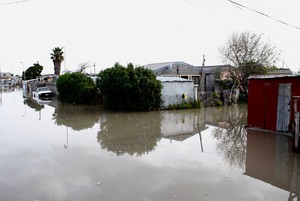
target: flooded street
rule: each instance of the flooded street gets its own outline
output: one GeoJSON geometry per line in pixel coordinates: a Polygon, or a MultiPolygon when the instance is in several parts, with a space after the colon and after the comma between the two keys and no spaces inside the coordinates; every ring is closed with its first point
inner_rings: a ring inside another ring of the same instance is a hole
{"type": "Polygon", "coordinates": [[[297,200],[299,185],[300,156],[291,152],[290,142],[287,137],[245,129],[244,126],[247,121],[247,105],[225,107],[205,108],[197,110],[162,111],[154,112],[132,113],[109,112],[88,107],[61,104],[57,101],[42,103],[23,99],[22,90],[16,89],[12,91],[2,91],[0,106],[0,201],[83,201],[106,200],[172,201],[245,200],[297,200]]]}

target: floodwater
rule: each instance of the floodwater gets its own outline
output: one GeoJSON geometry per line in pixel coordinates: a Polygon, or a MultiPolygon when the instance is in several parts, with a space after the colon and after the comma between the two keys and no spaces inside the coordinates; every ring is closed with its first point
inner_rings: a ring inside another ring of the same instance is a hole
{"type": "Polygon", "coordinates": [[[24,100],[21,89],[0,92],[0,201],[92,201],[96,200],[115,201],[121,200],[156,201],[190,201],[229,200],[233,201],[248,200],[298,200],[300,156],[291,152],[290,140],[286,137],[268,133],[246,130],[244,126],[247,120],[247,105],[242,105],[226,107],[204,108],[196,110],[164,111],[136,113],[123,113],[109,112],[88,107],[69,105],[55,101],[41,103],[33,100],[24,100]]]}

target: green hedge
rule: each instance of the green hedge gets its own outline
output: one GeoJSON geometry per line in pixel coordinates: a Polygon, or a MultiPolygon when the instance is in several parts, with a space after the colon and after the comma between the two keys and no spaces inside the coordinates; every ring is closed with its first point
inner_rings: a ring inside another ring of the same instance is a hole
{"type": "Polygon", "coordinates": [[[103,100],[105,108],[114,110],[133,111],[142,111],[155,110],[160,109],[162,101],[161,98],[161,91],[162,87],[161,82],[156,79],[156,77],[152,71],[139,66],[140,67],[134,67],[133,64],[128,64],[126,68],[118,63],[115,63],[114,67],[104,70],[99,73],[99,79],[97,79],[96,85],[100,90],[101,95],[103,96],[103,100]]]}
{"type": "Polygon", "coordinates": [[[91,103],[95,101],[96,91],[96,86],[93,80],[82,73],[77,72],[75,73],[67,73],[63,75],[59,76],[59,77],[56,84],[58,92],[59,92],[59,97],[62,102],[65,102],[77,104],[87,104],[91,103]]]}

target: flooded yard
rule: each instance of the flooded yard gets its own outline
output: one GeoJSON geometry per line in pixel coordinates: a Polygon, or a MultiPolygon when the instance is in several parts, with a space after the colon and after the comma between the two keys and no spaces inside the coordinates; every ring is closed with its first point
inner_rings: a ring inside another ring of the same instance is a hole
{"type": "Polygon", "coordinates": [[[88,107],[62,104],[57,101],[41,102],[23,99],[22,90],[17,89],[9,91],[2,91],[0,97],[0,201],[79,201],[110,200],[169,201],[250,200],[298,200],[300,159],[298,154],[292,154],[289,138],[252,130],[246,130],[244,126],[247,121],[247,105],[238,105],[190,110],[145,112],[139,113],[110,112],[88,107]]]}

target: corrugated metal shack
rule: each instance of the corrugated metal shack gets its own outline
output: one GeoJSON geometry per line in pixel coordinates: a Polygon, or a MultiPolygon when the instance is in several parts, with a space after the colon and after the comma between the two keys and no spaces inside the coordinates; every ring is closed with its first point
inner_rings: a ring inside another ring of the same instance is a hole
{"type": "Polygon", "coordinates": [[[248,127],[254,127],[268,130],[277,132],[288,133],[293,133],[298,130],[299,132],[299,119],[300,101],[297,100],[300,99],[300,76],[254,76],[249,78],[248,95],[248,127]]]}
{"type": "Polygon", "coordinates": [[[161,82],[163,86],[162,91],[163,107],[167,108],[171,105],[184,103],[182,102],[184,101],[195,100],[196,95],[194,94],[197,92],[197,88],[194,88],[193,81],[191,80],[175,77],[163,77],[157,76],[157,80],[161,81],[161,82]]]}

